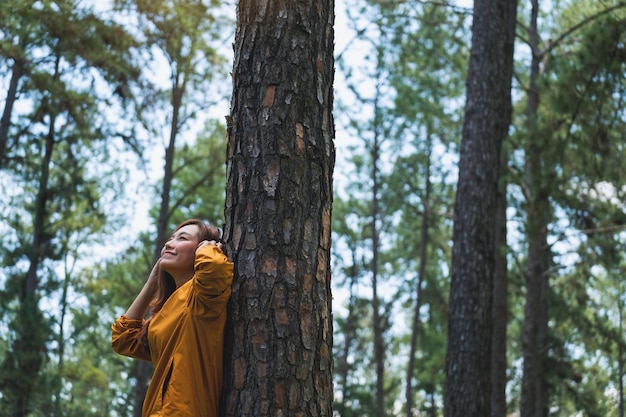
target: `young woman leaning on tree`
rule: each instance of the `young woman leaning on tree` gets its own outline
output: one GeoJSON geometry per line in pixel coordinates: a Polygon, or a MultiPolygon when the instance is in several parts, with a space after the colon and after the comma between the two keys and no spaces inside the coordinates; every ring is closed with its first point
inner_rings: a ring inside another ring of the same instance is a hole
{"type": "Polygon", "coordinates": [[[226,321],[226,308],[231,292],[233,265],[222,252],[219,230],[199,220],[191,219],[179,225],[166,243],[144,286],[126,312],[116,320],[112,327],[112,346],[117,353],[139,359],[152,361],[155,367],[154,373],[145,398],[142,413],[144,417],[154,416],[169,417],[218,417],[222,383],[224,326],[226,321]],[[149,305],[151,309],[149,319],[143,320],[149,305]]]}

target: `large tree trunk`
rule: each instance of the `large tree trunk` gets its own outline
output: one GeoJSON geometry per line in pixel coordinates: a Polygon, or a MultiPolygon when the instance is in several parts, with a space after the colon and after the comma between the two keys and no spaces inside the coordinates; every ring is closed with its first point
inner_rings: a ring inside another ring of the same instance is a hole
{"type": "Polygon", "coordinates": [[[334,4],[333,0],[291,2],[239,0],[235,42],[234,85],[228,132],[225,250],[236,265],[226,338],[225,379],[221,416],[332,416],[332,327],[330,281],[331,208],[332,204],[332,171],[334,162],[333,87],[333,36],[334,4]]]}
{"type": "Polygon", "coordinates": [[[445,417],[483,417],[491,415],[492,288],[495,263],[494,255],[497,202],[501,145],[508,132],[510,118],[513,44],[510,15],[516,6],[516,0],[475,0],[472,45],[467,83],[467,99],[460,155],[458,188],[454,212],[453,246],[450,297],[448,343],[446,362],[446,386],[445,417]]]}

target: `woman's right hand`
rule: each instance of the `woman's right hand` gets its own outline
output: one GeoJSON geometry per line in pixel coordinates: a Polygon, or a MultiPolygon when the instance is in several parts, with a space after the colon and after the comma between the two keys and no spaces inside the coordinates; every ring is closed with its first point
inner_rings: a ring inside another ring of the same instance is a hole
{"type": "Polygon", "coordinates": [[[160,258],[155,264],[152,269],[149,276],[142,289],[130,306],[124,315],[126,317],[130,319],[140,320],[145,318],[145,314],[149,305],[156,293],[158,288],[158,282],[160,274],[160,258]]]}
{"type": "Polygon", "coordinates": [[[160,263],[161,259],[159,258],[156,262],[151,271],[147,281],[146,284],[150,289],[151,291],[156,292],[158,284],[158,281],[160,273],[160,263]]]}

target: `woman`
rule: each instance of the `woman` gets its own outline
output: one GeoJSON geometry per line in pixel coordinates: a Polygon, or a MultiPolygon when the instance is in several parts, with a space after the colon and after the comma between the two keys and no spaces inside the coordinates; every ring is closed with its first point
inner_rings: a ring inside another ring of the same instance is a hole
{"type": "Polygon", "coordinates": [[[178,226],[161,251],[161,257],[154,266],[144,286],[129,308],[112,326],[112,346],[117,353],[139,359],[151,360],[155,366],[153,377],[145,397],[142,413],[144,417],[154,416],[167,417],[214,417],[218,415],[222,381],[222,362],[224,329],[226,318],[226,306],[231,293],[233,265],[222,252],[218,229],[192,218],[178,226]],[[150,318],[143,320],[150,305],[150,318]]]}

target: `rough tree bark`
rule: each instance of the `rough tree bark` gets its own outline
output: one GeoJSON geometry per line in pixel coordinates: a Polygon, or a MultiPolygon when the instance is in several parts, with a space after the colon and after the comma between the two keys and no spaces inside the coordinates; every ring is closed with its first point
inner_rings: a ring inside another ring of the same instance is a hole
{"type": "Polygon", "coordinates": [[[492,288],[495,264],[495,248],[496,216],[501,144],[508,132],[511,108],[511,93],[513,41],[510,15],[516,6],[516,0],[475,0],[472,44],[467,83],[467,99],[460,155],[458,188],[454,211],[453,247],[446,374],[445,417],[482,417],[491,415],[492,288]]]}
{"type": "Polygon", "coordinates": [[[546,179],[554,176],[542,164],[542,145],[535,137],[537,130],[536,118],[540,98],[538,82],[542,57],[539,42],[538,22],[539,8],[538,0],[532,0],[530,22],[528,29],[529,46],[532,52],[529,79],[526,113],[526,121],[528,132],[528,139],[526,143],[525,180],[527,199],[527,212],[528,258],[525,274],[526,292],[523,332],[523,365],[522,392],[520,404],[520,417],[543,417],[548,415],[547,394],[547,387],[542,365],[544,356],[545,334],[547,330],[547,308],[545,299],[548,282],[547,272],[549,268],[550,256],[550,248],[548,244],[548,227],[551,217],[551,205],[549,201],[549,193],[546,187],[546,179]]]}
{"type": "Polygon", "coordinates": [[[332,329],[330,279],[330,262],[332,187],[332,172],[334,163],[333,86],[333,36],[334,0],[304,1],[296,2],[241,0],[238,5],[231,115],[228,119],[227,182],[225,216],[225,250],[236,265],[227,331],[222,416],[332,416],[332,329]]]}
{"type": "MultiPolygon", "coordinates": [[[[506,171],[509,158],[506,151],[501,150],[500,157],[499,179],[496,197],[494,262],[492,320],[493,331],[492,335],[491,382],[492,389],[491,412],[491,417],[507,417],[506,387],[507,379],[507,335],[508,313],[508,277],[507,254],[507,224],[506,211],[508,206],[507,195],[507,183],[504,175],[506,171]]],[[[508,32],[506,40],[508,44],[504,58],[504,67],[511,70],[507,77],[512,76],[514,46],[517,15],[517,0],[505,3],[508,8],[506,28],[508,32]]],[[[502,121],[507,127],[511,124],[512,111],[509,107],[504,116],[509,118],[502,121]]],[[[507,100],[507,104],[511,103],[510,96],[507,100]]]]}
{"type": "MultiPolygon", "coordinates": [[[[506,391],[507,375],[507,340],[508,310],[508,269],[506,255],[507,255],[506,210],[508,206],[506,192],[506,182],[501,180],[496,199],[497,208],[495,222],[495,245],[492,308],[493,331],[492,335],[491,382],[492,387],[491,412],[491,417],[507,417],[506,391]]],[[[507,158],[503,157],[501,161],[501,179],[505,170],[507,158]]]]}

